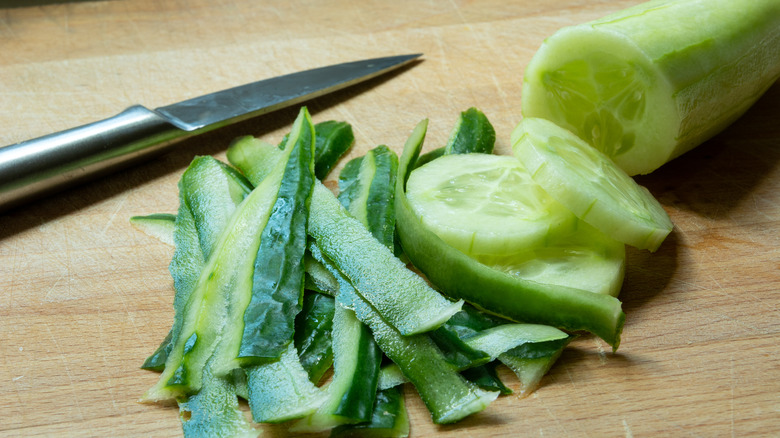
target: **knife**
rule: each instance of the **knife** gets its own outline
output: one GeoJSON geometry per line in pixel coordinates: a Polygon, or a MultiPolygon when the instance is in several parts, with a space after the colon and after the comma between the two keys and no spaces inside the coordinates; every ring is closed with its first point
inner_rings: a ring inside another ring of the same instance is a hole
{"type": "Polygon", "coordinates": [[[410,63],[422,54],[414,54],[371,59],[327,66],[263,80],[205,95],[152,110],[139,105],[134,105],[113,117],[78,127],[0,148],[0,212],[46,194],[63,189],[140,161],[164,150],[177,141],[233,123],[297,104],[375,77],[410,63]]]}

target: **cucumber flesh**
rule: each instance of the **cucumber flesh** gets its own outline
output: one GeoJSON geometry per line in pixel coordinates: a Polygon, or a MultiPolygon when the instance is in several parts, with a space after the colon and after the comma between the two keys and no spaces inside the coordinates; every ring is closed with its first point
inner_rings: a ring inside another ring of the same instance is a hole
{"type": "Polygon", "coordinates": [[[736,1],[732,0],[656,0],[640,4],[589,23],[563,28],[545,40],[527,67],[524,75],[522,113],[524,117],[546,118],[573,132],[610,157],[630,175],[649,173],[663,164],[698,145],[719,132],[745,112],[780,75],[780,2],[773,0],[736,1]]]}
{"type": "Polygon", "coordinates": [[[549,325],[571,331],[586,330],[596,334],[617,349],[625,317],[621,309],[621,303],[616,298],[579,289],[540,283],[524,279],[501,272],[480,263],[449,245],[420,223],[410,206],[405,193],[405,182],[421,149],[427,129],[427,120],[423,120],[415,128],[406,143],[399,164],[395,198],[398,235],[404,251],[417,268],[446,295],[456,299],[464,299],[480,308],[516,321],[549,325]]]}
{"type": "Polygon", "coordinates": [[[146,234],[157,239],[162,242],[172,246],[175,246],[174,237],[175,221],[176,215],[160,213],[143,216],[134,216],[130,218],[130,223],[135,227],[146,234]]]}
{"type": "Polygon", "coordinates": [[[605,155],[570,132],[545,119],[524,118],[512,134],[514,154],[528,170],[532,177],[547,193],[574,213],[577,217],[614,239],[641,249],[656,250],[673,228],[671,221],[661,205],[646,189],[640,186],[605,155]]]}
{"type": "Polygon", "coordinates": [[[474,256],[475,260],[492,268],[518,277],[542,283],[576,288],[617,297],[621,289],[625,272],[625,244],[610,238],[580,220],[576,230],[568,234],[557,236],[545,245],[529,249],[520,253],[501,256],[474,256]]]}
{"type": "Polygon", "coordinates": [[[572,231],[576,222],[575,216],[542,189],[520,163],[514,157],[474,153],[468,154],[445,155],[413,171],[406,185],[408,201],[421,223],[451,245],[466,254],[473,255],[485,254],[498,255],[517,253],[526,248],[538,246],[554,236],[572,231]]]}

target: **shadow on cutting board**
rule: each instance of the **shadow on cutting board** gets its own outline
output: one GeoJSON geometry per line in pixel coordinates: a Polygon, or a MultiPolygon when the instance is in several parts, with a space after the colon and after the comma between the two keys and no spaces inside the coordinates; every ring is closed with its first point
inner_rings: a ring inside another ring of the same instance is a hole
{"type": "MultiPolygon", "coordinates": [[[[4,239],[70,214],[84,210],[100,202],[159,178],[167,176],[173,173],[180,175],[196,155],[213,155],[224,153],[232,140],[240,136],[251,135],[261,137],[268,133],[281,129],[292,124],[302,106],[307,106],[315,122],[325,121],[317,119],[316,114],[368,91],[412,68],[422,61],[418,60],[395,70],[345,89],[255,118],[237,123],[178,142],[168,151],[141,164],[83,184],[13,208],[6,212],[0,213],[0,240],[4,239]]],[[[174,212],[179,205],[172,205],[171,208],[174,212]]]]}
{"type": "Polygon", "coordinates": [[[701,145],[666,164],[651,174],[635,177],[638,183],[648,188],[664,206],[690,212],[706,218],[719,219],[727,217],[780,163],[780,105],[780,82],[776,82],[747,112],[722,132],[701,145]]]}
{"type": "MultiPolygon", "coordinates": [[[[703,144],[663,166],[651,174],[636,177],[637,182],[647,188],[670,212],[673,222],[676,214],[682,221],[686,215],[692,215],[705,226],[728,219],[742,203],[753,194],[766,178],[773,174],[780,163],[780,110],[776,103],[780,100],[780,82],[776,82],[745,114],[722,132],[703,144]]],[[[624,311],[628,314],[644,306],[662,291],[668,291],[666,287],[676,271],[680,251],[681,237],[675,229],[667,238],[655,254],[627,247],[627,270],[623,289],[620,296],[624,311]]]]}

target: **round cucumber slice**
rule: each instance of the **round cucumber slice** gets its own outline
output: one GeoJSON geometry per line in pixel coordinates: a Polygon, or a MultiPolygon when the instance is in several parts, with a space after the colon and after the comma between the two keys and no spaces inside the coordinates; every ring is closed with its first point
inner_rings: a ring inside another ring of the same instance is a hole
{"type": "Polygon", "coordinates": [[[625,245],[608,237],[599,231],[583,222],[579,222],[577,230],[569,234],[559,236],[548,244],[517,254],[502,256],[475,256],[476,260],[499,271],[535,282],[581,289],[596,293],[617,297],[621,289],[625,271],[625,245]]]}
{"type": "Polygon", "coordinates": [[[638,184],[605,155],[565,129],[547,120],[534,118],[524,118],[512,134],[514,154],[523,164],[536,182],[550,195],[584,221],[614,239],[641,249],[656,250],[673,228],[671,220],[656,199],[643,187],[638,184]]]}
{"type": "Polygon", "coordinates": [[[442,156],[418,168],[412,172],[406,186],[409,203],[422,224],[458,250],[470,255],[483,254],[498,255],[516,253],[527,248],[537,246],[556,234],[572,231],[577,220],[570,211],[552,198],[535,182],[515,157],[484,154],[457,154],[442,156]]]}

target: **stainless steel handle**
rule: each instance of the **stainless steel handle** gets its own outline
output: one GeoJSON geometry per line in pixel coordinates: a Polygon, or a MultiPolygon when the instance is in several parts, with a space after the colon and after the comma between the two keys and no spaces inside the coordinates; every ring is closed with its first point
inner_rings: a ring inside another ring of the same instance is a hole
{"type": "Polygon", "coordinates": [[[0,211],[4,210],[49,193],[57,191],[148,157],[190,133],[173,126],[165,118],[142,106],[133,106],[113,117],[93,123],[0,148],[0,211]]]}

